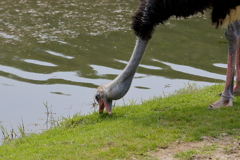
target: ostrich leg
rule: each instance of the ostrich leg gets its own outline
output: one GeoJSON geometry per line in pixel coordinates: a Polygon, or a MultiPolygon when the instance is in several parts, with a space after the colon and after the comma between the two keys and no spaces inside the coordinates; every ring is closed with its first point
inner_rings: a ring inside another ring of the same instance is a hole
{"type": "MultiPolygon", "coordinates": [[[[220,100],[217,101],[209,106],[209,109],[214,108],[219,108],[224,106],[229,107],[233,105],[232,103],[234,98],[233,88],[234,84],[234,74],[235,66],[236,52],[238,52],[237,55],[239,54],[239,49],[238,51],[239,45],[238,39],[239,37],[240,25],[240,21],[235,21],[235,22],[229,25],[228,28],[225,33],[226,38],[228,41],[228,62],[226,78],[226,82],[224,90],[221,96],[220,100]]],[[[236,64],[238,67],[238,73],[239,71],[239,61],[238,59],[236,64]]],[[[235,91],[239,90],[239,88],[237,84],[235,88],[237,90],[235,91]]],[[[240,79],[239,77],[239,81],[240,83],[240,79]]]]}
{"type": "Polygon", "coordinates": [[[240,37],[238,40],[238,46],[236,56],[236,85],[234,87],[234,94],[236,95],[240,95],[240,37]]]}

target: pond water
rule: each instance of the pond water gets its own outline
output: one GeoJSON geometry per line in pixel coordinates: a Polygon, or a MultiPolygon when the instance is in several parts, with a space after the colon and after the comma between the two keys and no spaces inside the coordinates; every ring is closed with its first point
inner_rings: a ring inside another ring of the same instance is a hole
{"type": "MultiPolygon", "coordinates": [[[[131,55],[136,39],[130,27],[131,17],[139,4],[139,0],[38,0],[23,0],[17,1],[1,0],[0,5],[0,95],[0,124],[8,129],[15,128],[23,122],[27,130],[45,130],[46,112],[45,104],[49,106],[55,117],[69,117],[76,113],[87,114],[95,110],[91,104],[94,98],[94,94],[98,86],[108,83],[118,75],[126,65],[131,55]]],[[[224,29],[214,29],[211,25],[209,14],[200,14],[184,20],[172,17],[165,25],[158,26],[142,60],[129,91],[125,97],[117,102],[118,106],[133,100],[137,103],[155,96],[165,95],[183,87],[187,83],[196,83],[201,86],[224,82],[225,78],[227,55],[227,43],[223,35],[224,29]]]]}

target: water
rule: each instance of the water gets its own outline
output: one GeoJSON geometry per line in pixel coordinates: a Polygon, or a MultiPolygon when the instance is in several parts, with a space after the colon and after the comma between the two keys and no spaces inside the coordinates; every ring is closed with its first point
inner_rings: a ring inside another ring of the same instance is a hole
{"type": "MultiPolygon", "coordinates": [[[[0,88],[1,93],[0,102],[0,123],[8,129],[15,128],[23,121],[27,130],[40,131],[46,128],[44,124],[46,120],[46,103],[50,107],[55,117],[70,116],[76,113],[86,114],[93,111],[92,105],[94,94],[97,87],[109,82],[117,76],[127,64],[132,52],[136,38],[130,27],[131,17],[138,5],[138,0],[69,0],[49,1],[43,0],[35,1],[27,0],[13,1],[1,0],[0,5],[0,88]]],[[[185,84],[194,82],[201,86],[214,84],[225,81],[227,50],[227,43],[223,35],[224,29],[215,30],[211,25],[208,15],[199,15],[184,20],[172,18],[163,26],[158,26],[135,76],[130,90],[123,100],[116,101],[119,105],[132,101],[140,102],[149,98],[170,93],[177,89],[182,88],[185,84]]]]}

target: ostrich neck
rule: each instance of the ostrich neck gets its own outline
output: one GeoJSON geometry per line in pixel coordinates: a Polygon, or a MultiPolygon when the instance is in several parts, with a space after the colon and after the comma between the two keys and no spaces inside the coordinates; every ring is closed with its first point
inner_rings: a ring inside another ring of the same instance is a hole
{"type": "Polygon", "coordinates": [[[135,73],[143,56],[148,43],[148,41],[141,40],[140,38],[139,38],[136,43],[135,47],[129,62],[121,74],[114,79],[113,81],[106,85],[106,86],[108,89],[108,98],[114,100],[122,98],[128,91],[130,87],[135,73]]]}

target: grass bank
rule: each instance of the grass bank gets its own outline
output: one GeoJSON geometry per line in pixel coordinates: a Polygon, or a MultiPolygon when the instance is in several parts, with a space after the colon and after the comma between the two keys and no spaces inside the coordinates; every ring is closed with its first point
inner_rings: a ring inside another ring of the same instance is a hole
{"type": "Polygon", "coordinates": [[[217,109],[218,110],[207,110],[207,106],[219,98],[218,94],[223,90],[223,85],[216,85],[200,89],[190,85],[174,94],[164,98],[156,98],[146,101],[139,105],[132,105],[114,108],[112,115],[94,113],[86,116],[80,116],[76,115],[71,118],[65,120],[59,127],[53,128],[40,134],[34,134],[6,143],[0,147],[0,159],[57,159],[75,160],[80,159],[105,159],[156,159],[147,153],[158,151],[161,148],[166,148],[170,144],[177,141],[188,142],[200,141],[202,137],[217,137],[224,133],[236,138],[240,138],[240,101],[238,97],[235,98],[234,107],[217,109]]]}

